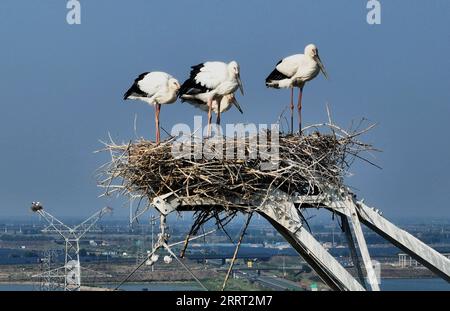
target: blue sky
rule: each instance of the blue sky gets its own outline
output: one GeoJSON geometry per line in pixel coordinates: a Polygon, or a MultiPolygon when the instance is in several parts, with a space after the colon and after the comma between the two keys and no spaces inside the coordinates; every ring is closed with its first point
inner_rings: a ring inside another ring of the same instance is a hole
{"type": "MultiPolygon", "coordinates": [[[[0,164],[0,215],[4,217],[28,215],[30,201],[41,200],[54,214],[70,216],[87,215],[106,205],[115,207],[116,215],[126,215],[120,200],[98,199],[101,190],[96,187],[95,169],[108,160],[108,154],[94,154],[109,133],[118,141],[127,141],[134,137],[133,122],[136,113],[138,134],[154,139],[153,110],[141,102],[122,102],[122,95],[137,75],[143,71],[163,70],[184,81],[189,72],[189,66],[207,60],[237,60],[240,64],[246,95],[238,98],[245,114],[232,110],[222,117],[225,122],[273,123],[289,101],[289,92],[265,89],[264,79],[280,58],[303,51],[305,45],[312,42],[317,44],[331,80],[320,77],[306,86],[304,96],[304,124],[320,122],[326,120],[325,105],[330,104],[336,122],[344,126],[364,117],[380,125],[365,138],[384,151],[375,159],[383,171],[359,163],[353,167],[354,176],[347,183],[357,188],[359,195],[391,217],[448,217],[450,196],[450,144],[448,139],[450,110],[450,2],[446,0],[382,1],[382,25],[371,26],[366,23],[366,0],[334,1],[315,0],[301,1],[217,1],[152,1],[140,0],[118,1],[82,1],[82,25],[71,26],[66,23],[66,0],[25,1],[21,0],[1,0],[0,5],[0,90],[2,97],[0,120],[1,159],[0,164]]],[[[165,129],[178,122],[191,123],[197,111],[187,105],[178,103],[162,109],[161,122],[165,129]]]]}

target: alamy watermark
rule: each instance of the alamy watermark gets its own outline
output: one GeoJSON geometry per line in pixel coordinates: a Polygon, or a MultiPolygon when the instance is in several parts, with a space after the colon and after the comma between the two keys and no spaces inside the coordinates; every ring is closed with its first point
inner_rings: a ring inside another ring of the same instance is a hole
{"type": "Polygon", "coordinates": [[[69,0],[67,3],[66,7],[68,10],[66,17],[66,20],[69,25],[77,25],[81,24],[81,4],[79,0],[69,0]]]}
{"type": "MultiPolygon", "coordinates": [[[[66,20],[69,25],[77,25],[81,24],[81,4],[79,0],[68,0],[66,6],[68,10],[66,17],[66,20]]],[[[367,14],[366,20],[368,24],[373,25],[377,25],[381,24],[381,4],[379,0],[368,0],[366,7],[369,10],[367,14]]]]}
{"type": "Polygon", "coordinates": [[[379,0],[369,0],[366,7],[369,11],[366,18],[368,24],[371,25],[377,25],[381,24],[381,4],[379,0]]]}
{"type": "Polygon", "coordinates": [[[211,160],[260,160],[260,170],[272,170],[278,168],[279,162],[279,139],[280,133],[278,124],[261,124],[257,125],[252,123],[242,124],[226,124],[224,128],[216,124],[211,124],[211,136],[207,139],[203,139],[204,133],[207,133],[208,127],[203,125],[201,116],[194,116],[194,132],[187,124],[181,123],[176,124],[172,127],[171,136],[176,138],[172,144],[172,155],[174,158],[196,160],[202,159],[211,160]]]}

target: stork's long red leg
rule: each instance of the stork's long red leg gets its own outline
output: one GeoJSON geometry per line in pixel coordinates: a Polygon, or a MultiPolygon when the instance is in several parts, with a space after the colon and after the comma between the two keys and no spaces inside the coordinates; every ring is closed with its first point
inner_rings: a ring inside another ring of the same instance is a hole
{"type": "Polygon", "coordinates": [[[218,100],[218,109],[216,123],[218,125],[220,125],[221,119],[220,106],[220,102],[222,101],[218,100]]]}
{"type": "Polygon", "coordinates": [[[210,137],[211,133],[211,129],[212,113],[211,115],[212,109],[212,99],[209,99],[208,102],[208,122],[207,137],[210,137]]]}
{"type": "Polygon", "coordinates": [[[299,90],[298,103],[298,109],[299,127],[299,135],[303,134],[302,133],[302,100],[303,90],[303,86],[301,86],[299,90]]]}
{"type": "Polygon", "coordinates": [[[293,119],[294,103],[294,89],[295,88],[291,87],[291,94],[290,109],[291,113],[290,118],[291,116],[291,120],[290,129],[292,135],[293,133],[293,119]]]}
{"type": "Polygon", "coordinates": [[[156,104],[155,107],[155,117],[156,135],[156,143],[159,144],[160,142],[160,127],[159,120],[161,104],[156,104]]]}

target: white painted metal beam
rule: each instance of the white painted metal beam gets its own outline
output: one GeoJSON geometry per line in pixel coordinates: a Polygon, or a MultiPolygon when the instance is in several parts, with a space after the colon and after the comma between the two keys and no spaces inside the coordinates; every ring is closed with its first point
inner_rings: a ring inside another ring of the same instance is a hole
{"type": "MultiPolygon", "coordinates": [[[[295,204],[305,207],[323,207],[350,218],[366,269],[372,290],[379,290],[379,287],[361,227],[361,222],[388,240],[431,270],[446,280],[450,282],[450,260],[405,231],[398,228],[362,202],[358,202],[348,191],[337,189],[324,194],[315,196],[300,196],[293,199],[280,191],[274,191],[271,196],[255,196],[254,206],[261,206],[257,211],[271,223],[300,254],[331,288],[337,290],[364,290],[360,283],[332,256],[328,253],[316,239],[303,227],[295,204]]],[[[223,208],[219,202],[199,197],[180,198],[173,194],[169,194],[154,199],[153,204],[162,214],[166,215],[175,210],[182,211],[210,208],[223,208]]],[[[246,203],[236,199],[236,208],[245,211],[246,203]]]]}
{"type": "Polygon", "coordinates": [[[329,287],[335,290],[358,291],[365,291],[364,287],[326,250],[322,246],[302,225],[301,221],[292,199],[281,192],[274,192],[273,195],[265,199],[258,212],[272,224],[299,253],[305,260],[316,272],[329,287]]]}
{"type": "Polygon", "coordinates": [[[358,215],[362,222],[374,231],[388,240],[399,248],[448,282],[450,282],[450,260],[412,235],[396,226],[383,217],[373,209],[369,207],[362,202],[357,202],[356,207],[358,215]]]}
{"type": "Polygon", "coordinates": [[[353,263],[357,273],[360,282],[363,287],[366,288],[365,280],[361,265],[354,240],[352,234],[352,233],[347,216],[343,215],[341,215],[342,224],[344,233],[346,237],[347,242],[353,263]]]}
{"type": "Polygon", "coordinates": [[[365,268],[368,281],[372,291],[380,291],[379,285],[368,249],[361,226],[356,209],[352,200],[346,200],[346,205],[350,213],[350,217],[353,228],[357,242],[363,261],[365,268]]]}

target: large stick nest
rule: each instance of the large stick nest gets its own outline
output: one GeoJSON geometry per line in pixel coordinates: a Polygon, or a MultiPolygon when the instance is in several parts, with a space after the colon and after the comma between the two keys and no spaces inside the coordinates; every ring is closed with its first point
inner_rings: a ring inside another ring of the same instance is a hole
{"type": "MultiPolygon", "coordinates": [[[[371,145],[360,142],[359,137],[371,129],[373,125],[361,130],[361,122],[357,129],[346,131],[330,123],[310,126],[303,131],[303,135],[279,135],[279,166],[270,170],[262,169],[261,164],[267,163],[260,158],[254,159],[207,159],[203,157],[199,159],[174,157],[171,152],[174,139],[170,139],[157,145],[153,142],[142,139],[126,144],[105,143],[105,149],[110,151],[112,160],[101,168],[103,178],[99,184],[106,188],[106,194],[117,192],[122,194],[147,198],[150,203],[153,198],[173,191],[180,197],[197,195],[215,200],[228,207],[238,198],[251,205],[251,197],[258,192],[268,192],[277,188],[289,194],[319,193],[326,187],[344,187],[344,177],[348,175],[350,166],[356,158],[372,163],[365,157],[366,153],[375,149],[371,145]]],[[[246,152],[250,152],[254,145],[248,140],[234,138],[236,144],[245,145],[246,152]]],[[[270,131],[264,134],[270,136],[270,131]]]]}

